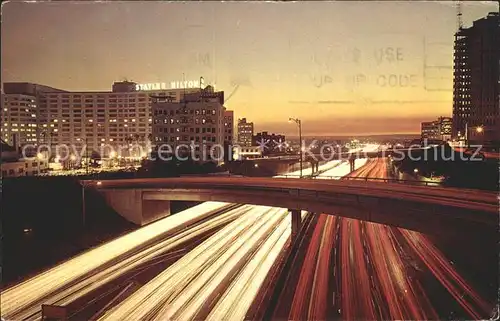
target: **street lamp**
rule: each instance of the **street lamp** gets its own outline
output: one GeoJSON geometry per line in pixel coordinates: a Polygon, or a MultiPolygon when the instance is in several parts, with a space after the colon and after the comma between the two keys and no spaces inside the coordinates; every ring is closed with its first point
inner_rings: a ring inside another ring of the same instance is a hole
{"type": "MultiPolygon", "coordinates": [[[[82,226],[85,227],[86,223],[86,210],[85,191],[86,187],[90,186],[95,182],[91,181],[80,181],[80,183],[82,187],[82,226]]],[[[97,181],[95,184],[98,186],[102,185],[102,183],[101,181],[97,181]]]]}
{"type": "MultiPolygon", "coordinates": [[[[465,136],[467,144],[465,145],[468,147],[470,147],[469,140],[469,127],[467,122],[465,125],[465,136]]],[[[479,134],[480,134],[484,132],[484,126],[482,125],[474,127],[474,131],[479,134]]]]}
{"type": "Polygon", "coordinates": [[[301,120],[297,118],[289,118],[289,122],[295,122],[298,126],[299,132],[299,136],[300,154],[300,178],[302,178],[303,168],[303,154],[302,141],[301,124],[301,120]]]}

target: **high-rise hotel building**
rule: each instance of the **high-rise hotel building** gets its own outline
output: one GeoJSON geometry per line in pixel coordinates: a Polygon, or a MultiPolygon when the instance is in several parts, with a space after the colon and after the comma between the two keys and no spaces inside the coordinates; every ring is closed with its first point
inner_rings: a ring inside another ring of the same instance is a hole
{"type": "Polygon", "coordinates": [[[453,105],[453,117],[452,134],[453,138],[465,138],[471,142],[487,144],[500,144],[500,118],[499,93],[500,81],[499,77],[500,53],[500,25],[499,14],[496,12],[474,22],[470,28],[462,28],[455,33],[454,54],[454,82],[453,105]]]}
{"type": "Polygon", "coordinates": [[[2,139],[7,143],[18,148],[25,145],[38,143],[38,134],[39,104],[39,93],[50,91],[51,92],[64,92],[51,87],[28,83],[5,83],[1,95],[1,108],[0,112],[1,118],[1,129],[0,134],[2,139]]]}
{"type": "Polygon", "coordinates": [[[1,101],[2,101],[1,120],[2,125],[0,130],[2,138],[4,141],[11,145],[17,145],[17,147],[28,144],[35,144],[38,142],[37,137],[37,106],[36,97],[23,94],[2,94],[1,101]]]}
{"type": "Polygon", "coordinates": [[[198,92],[185,95],[178,102],[169,97],[161,96],[153,97],[152,111],[153,115],[153,141],[156,151],[166,158],[177,156],[184,158],[190,158],[196,161],[222,161],[227,152],[224,149],[232,138],[231,133],[227,131],[232,127],[232,111],[227,111],[224,105],[224,92],[215,92],[211,85],[198,92]]]}
{"type": "MultiPolygon", "coordinates": [[[[151,137],[152,127],[151,96],[159,97],[168,96],[174,101],[180,101],[184,94],[199,92],[201,88],[179,89],[169,89],[141,86],[131,82],[126,81],[113,83],[112,91],[94,92],[71,92],[31,83],[5,83],[2,95],[2,138],[11,144],[13,132],[21,134],[19,138],[20,145],[33,144],[46,144],[52,149],[53,155],[56,150],[63,156],[67,153],[73,154],[78,153],[81,157],[83,147],[87,145],[87,153],[97,152],[102,157],[109,157],[113,151],[124,156],[144,156],[132,154],[127,147],[136,144],[146,147],[151,137]]],[[[138,149],[133,149],[134,154],[138,149]]]]}

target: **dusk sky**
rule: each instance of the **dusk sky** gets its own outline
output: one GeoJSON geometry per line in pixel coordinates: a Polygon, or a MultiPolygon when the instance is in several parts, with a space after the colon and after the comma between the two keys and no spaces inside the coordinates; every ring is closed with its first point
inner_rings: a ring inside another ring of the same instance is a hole
{"type": "MultiPolygon", "coordinates": [[[[39,2],[2,3],[2,82],[29,81],[71,91],[109,91],[113,82],[126,79],[141,83],[166,82],[181,80],[184,72],[186,80],[197,80],[200,76],[230,97],[236,85],[240,85],[225,106],[235,111],[235,118],[245,117],[254,122],[257,131],[264,130],[295,135],[296,128],[287,122],[290,116],[302,118],[305,135],[340,135],[406,133],[419,133],[421,121],[431,120],[439,116],[452,116],[452,86],[453,36],[456,29],[456,9],[453,2],[383,2],[365,1],[272,3],[268,2],[203,2],[181,3],[155,2],[39,2]]],[[[468,27],[476,20],[499,8],[496,2],[478,1],[464,2],[462,6],[464,26],[468,27]]]]}

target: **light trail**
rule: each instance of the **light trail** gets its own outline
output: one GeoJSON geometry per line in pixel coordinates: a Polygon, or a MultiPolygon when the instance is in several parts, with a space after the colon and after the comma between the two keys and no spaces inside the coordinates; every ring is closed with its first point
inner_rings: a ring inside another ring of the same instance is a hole
{"type": "MultiPolygon", "coordinates": [[[[410,247],[406,247],[415,253],[472,318],[479,319],[493,307],[480,298],[457,272],[443,255],[423,234],[373,223],[344,218],[336,218],[339,224],[327,224],[328,220],[335,220],[335,217],[321,214],[312,234],[298,278],[300,282],[292,289],[295,293],[287,319],[318,319],[323,320],[336,317],[330,313],[337,307],[342,319],[348,320],[375,319],[440,319],[424,290],[420,280],[408,275],[408,256],[395,233],[400,230],[410,247]],[[330,301],[330,294],[323,293],[333,276],[337,279],[336,285],[340,285],[339,300],[330,301]],[[326,264],[324,259],[333,254],[339,256],[328,260],[331,264],[326,264]],[[328,266],[330,273],[324,273],[324,266],[328,266]],[[325,235],[336,235],[331,237],[322,237],[325,235]],[[329,251],[322,251],[323,248],[329,248],[329,251]],[[339,247],[339,251],[334,250],[339,247]]],[[[353,176],[382,178],[387,178],[387,166],[386,159],[372,159],[356,163],[357,170],[345,177],[353,176]]],[[[349,171],[346,165],[337,167],[320,175],[319,180],[324,176],[339,176],[349,171]]]]}
{"type": "MultiPolygon", "coordinates": [[[[318,166],[318,171],[325,171],[334,168],[343,162],[344,161],[338,160],[333,160],[318,166]]],[[[291,176],[299,176],[300,174],[300,170],[296,171],[290,172],[285,175],[279,175],[273,177],[277,178],[285,178],[291,176]]],[[[302,174],[304,176],[308,176],[313,174],[311,166],[303,169],[302,174]]]]}
{"type": "MultiPolygon", "coordinates": [[[[125,257],[115,264],[104,268],[94,274],[90,275],[84,280],[64,289],[45,299],[45,304],[55,304],[63,306],[66,305],[98,288],[103,285],[108,283],[144,264],[193,239],[207,232],[234,220],[251,207],[244,206],[221,214],[209,220],[185,230],[178,234],[174,235],[138,252],[129,254],[125,257]]],[[[32,312],[39,308],[35,305],[32,312]]],[[[24,315],[29,315],[28,309],[24,315]]],[[[38,319],[37,315],[34,319],[38,319]]]]}
{"type": "MultiPolygon", "coordinates": [[[[291,216],[287,215],[258,251],[251,259],[239,275],[231,284],[229,288],[223,295],[206,319],[215,321],[222,320],[245,320],[246,313],[250,307],[253,301],[261,289],[261,287],[270,270],[289,239],[291,232],[291,216]]],[[[302,217],[304,219],[307,213],[303,210],[302,217]]]]}
{"type": "Polygon", "coordinates": [[[484,313],[491,310],[492,306],[482,299],[467,283],[456,271],[440,251],[423,235],[417,232],[402,229],[398,229],[411,247],[433,274],[470,316],[475,319],[479,319],[484,318],[484,313]],[[465,298],[463,294],[467,294],[465,298]]]}
{"type": "MultiPolygon", "coordinates": [[[[218,293],[223,293],[229,286],[230,278],[238,275],[244,268],[245,264],[267,239],[277,228],[289,215],[286,209],[273,208],[262,206],[253,206],[251,211],[231,223],[190,252],[132,295],[127,299],[104,315],[100,320],[114,320],[126,318],[155,320],[176,319],[195,319],[200,314],[205,314],[218,297],[218,293]]],[[[218,311],[227,311],[231,304],[227,305],[220,303],[218,311]]],[[[244,295],[247,302],[242,305],[247,307],[254,297],[244,295]]],[[[262,279],[267,275],[268,270],[262,270],[258,277],[262,279]]],[[[275,247],[275,255],[279,254],[281,247],[275,247]]]]}
{"type": "Polygon", "coordinates": [[[379,319],[372,297],[371,292],[372,288],[370,280],[370,276],[364,254],[362,242],[361,223],[359,220],[345,220],[341,217],[341,247],[340,251],[342,264],[341,281],[341,305],[345,320],[372,320],[379,319]]]}
{"type": "MultiPolygon", "coordinates": [[[[350,172],[350,164],[347,162],[342,162],[341,164],[323,173],[316,177],[316,179],[332,179],[332,178],[328,176],[337,176],[333,179],[339,179],[343,176],[348,175],[350,172]]],[[[356,169],[363,166],[367,163],[368,159],[364,158],[360,158],[362,159],[356,159],[355,162],[355,169],[356,169]]]]}
{"type": "MultiPolygon", "coordinates": [[[[339,232],[337,222],[343,219],[338,217],[329,215],[321,214],[314,229],[311,240],[306,251],[304,262],[298,277],[298,282],[294,289],[294,295],[290,305],[291,307],[288,317],[289,320],[324,320],[329,319],[328,311],[331,306],[326,300],[329,296],[328,291],[331,291],[328,287],[329,281],[332,276],[330,272],[333,267],[331,263],[332,250],[337,246],[336,241],[336,236],[339,232]]],[[[343,176],[350,173],[350,166],[346,161],[337,166],[319,175],[317,179],[329,179],[324,176],[343,176]]],[[[355,159],[355,169],[362,168],[366,163],[368,159],[355,159]]],[[[359,285],[355,283],[349,284],[349,291],[354,289],[359,285]]],[[[355,300],[351,297],[347,300],[340,300],[344,303],[351,302],[355,300]]],[[[344,268],[341,268],[341,275],[347,275],[344,268]]],[[[348,225],[339,225],[344,228],[348,225]]],[[[353,265],[353,270],[357,267],[353,265]]]]}
{"type": "Polygon", "coordinates": [[[42,302],[55,302],[50,298],[56,298],[60,299],[67,295],[70,288],[75,286],[81,290],[90,284],[84,280],[104,265],[112,265],[116,263],[116,259],[125,254],[147,244],[155,239],[180,230],[211,215],[228,207],[229,203],[217,202],[205,202],[182,212],[158,221],[82,254],[15,286],[5,290],[0,294],[2,315],[5,319],[23,319],[33,316],[37,318],[36,314],[40,312],[42,302]]]}

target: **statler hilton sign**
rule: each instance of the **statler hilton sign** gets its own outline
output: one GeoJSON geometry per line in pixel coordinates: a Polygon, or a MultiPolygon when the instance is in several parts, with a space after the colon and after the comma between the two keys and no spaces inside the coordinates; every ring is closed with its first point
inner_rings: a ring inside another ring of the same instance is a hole
{"type": "Polygon", "coordinates": [[[174,81],[170,82],[170,86],[167,85],[169,84],[164,82],[156,83],[152,83],[136,84],[136,91],[149,91],[160,90],[177,89],[181,89],[188,88],[186,89],[197,88],[204,88],[204,82],[202,77],[200,80],[196,80],[174,81]]]}

